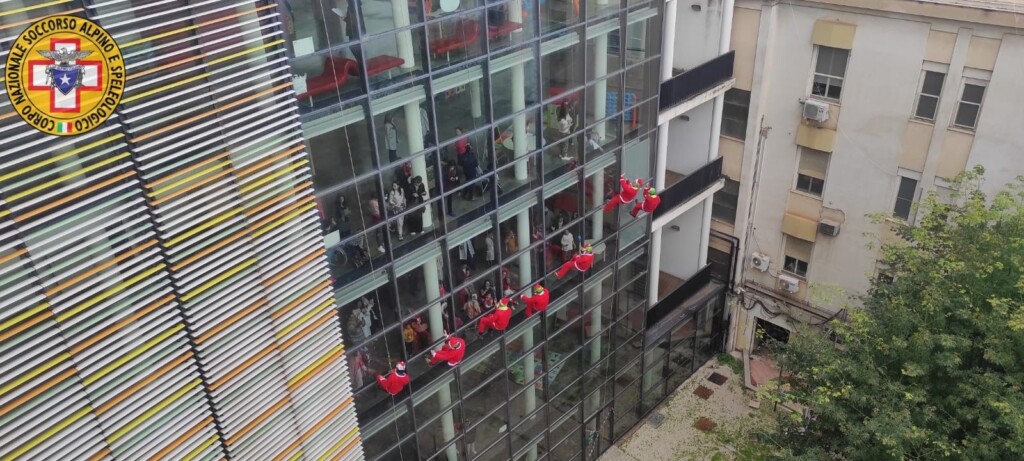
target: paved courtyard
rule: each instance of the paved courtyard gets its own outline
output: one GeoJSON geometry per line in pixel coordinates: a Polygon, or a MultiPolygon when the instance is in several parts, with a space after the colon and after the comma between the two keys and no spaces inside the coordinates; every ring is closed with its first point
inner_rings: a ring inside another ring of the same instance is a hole
{"type": "Polygon", "coordinates": [[[766,427],[772,421],[768,408],[752,408],[753,392],[744,390],[742,373],[737,375],[730,367],[719,363],[717,358],[709,362],[678,388],[671,397],[647,417],[635,430],[601,456],[600,461],[657,461],[708,460],[721,461],[739,458],[730,446],[730,441],[737,439],[739,435],[759,427],[766,427]],[[716,381],[726,378],[725,383],[717,384],[708,379],[715,373],[722,375],[716,381]],[[694,426],[700,426],[709,430],[705,432],[694,426]]]}

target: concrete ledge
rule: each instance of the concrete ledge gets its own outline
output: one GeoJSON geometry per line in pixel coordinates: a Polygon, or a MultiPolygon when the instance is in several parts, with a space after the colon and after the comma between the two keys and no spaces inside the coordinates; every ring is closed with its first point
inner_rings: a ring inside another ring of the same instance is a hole
{"type": "Polygon", "coordinates": [[[735,77],[730,79],[708,90],[678,104],[662,111],[659,113],[658,122],[659,126],[667,123],[671,120],[703,104],[716,98],[735,86],[735,77]]]}

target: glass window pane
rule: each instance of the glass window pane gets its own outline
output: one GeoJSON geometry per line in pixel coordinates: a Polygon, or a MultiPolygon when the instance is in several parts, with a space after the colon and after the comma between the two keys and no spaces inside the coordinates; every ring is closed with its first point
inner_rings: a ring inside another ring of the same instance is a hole
{"type": "Polygon", "coordinates": [[[920,118],[930,120],[934,119],[935,113],[937,109],[938,98],[931,96],[922,94],[919,99],[915,115],[920,118]]]}
{"type": "Polygon", "coordinates": [[[971,128],[975,127],[980,106],[964,102],[959,104],[959,105],[955,120],[955,125],[962,127],[971,128]]]}
{"type": "MultiPolygon", "coordinates": [[[[383,88],[419,75],[426,69],[426,57],[423,26],[390,33],[365,41],[361,48],[366,59],[365,65],[367,74],[370,80],[369,85],[371,90],[383,88]]],[[[391,8],[390,2],[364,2],[364,10],[372,5],[376,8],[382,5],[386,5],[389,17],[391,8]]]]}
{"type": "MultiPolygon", "coordinates": [[[[431,57],[431,66],[435,70],[483,55],[486,25],[482,11],[456,16],[448,17],[441,21],[434,22],[426,26],[431,57]]],[[[445,1],[438,4],[443,5],[449,2],[445,1]]],[[[450,2],[457,5],[460,2],[450,2]]]]}
{"type": "Polygon", "coordinates": [[[580,22],[580,2],[572,0],[546,0],[544,1],[539,1],[540,18],[542,33],[546,33],[571,26],[580,22]]]}
{"type": "Polygon", "coordinates": [[[922,87],[922,94],[937,96],[940,94],[945,75],[938,72],[926,71],[924,81],[922,87]]]}
{"type": "Polygon", "coordinates": [[[962,99],[965,101],[972,102],[977,104],[981,104],[983,95],[985,90],[984,86],[969,84],[965,84],[964,88],[963,97],[962,99]]]}
{"type": "Polygon", "coordinates": [[[529,10],[533,9],[534,1],[529,1],[507,2],[491,6],[487,9],[487,33],[489,45],[492,50],[515,44],[521,43],[536,36],[536,24],[529,10]],[[512,9],[512,5],[520,5],[519,11],[512,9]]]}

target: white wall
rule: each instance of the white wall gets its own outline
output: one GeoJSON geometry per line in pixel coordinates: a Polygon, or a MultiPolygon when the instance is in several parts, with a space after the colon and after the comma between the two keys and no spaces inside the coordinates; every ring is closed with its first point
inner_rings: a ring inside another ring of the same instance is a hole
{"type": "MultiPolygon", "coordinates": [[[[811,281],[841,285],[854,292],[867,288],[866,274],[874,271],[876,253],[867,251],[865,233],[878,233],[882,228],[870,222],[866,214],[891,211],[897,180],[903,133],[912,109],[929,29],[928,23],[784,5],[777,18],[774,52],[767,71],[772,75],[765,108],[765,122],[771,129],[765,143],[760,189],[757,198],[754,237],[749,244],[752,250],[771,255],[774,269],[781,269],[784,253],[781,226],[797,170],[798,152],[794,137],[801,120],[799,99],[809,96],[814,61],[811,37],[815,21],[822,18],[836,19],[858,24],[843,90],[836,145],[831,157],[823,197],[824,206],[842,210],[847,217],[839,237],[818,236],[813,252],[808,277],[811,281]]],[[[774,287],[773,277],[754,272],[753,279],[774,287]]]]}
{"type": "Polygon", "coordinates": [[[721,30],[722,12],[722,0],[691,0],[685,2],[680,0],[677,10],[673,62],[673,69],[691,69],[719,55],[719,46],[721,30]],[[700,11],[694,11],[692,5],[700,5],[700,11]]]}
{"type": "Polygon", "coordinates": [[[685,280],[694,274],[701,267],[700,260],[701,234],[709,232],[708,223],[703,223],[703,210],[705,201],[691,208],[662,228],[661,271],[685,280]],[[674,230],[671,226],[678,226],[680,231],[674,230]]]}
{"type": "Polygon", "coordinates": [[[1024,174],[1024,132],[1021,127],[1024,122],[1024,82],[1021,77],[1024,66],[1024,36],[1004,34],[1003,39],[990,83],[985,96],[974,143],[967,164],[968,169],[979,163],[986,168],[986,181],[984,188],[989,194],[1001,189],[1019,175],[1024,174]]]}
{"type": "MultiPolygon", "coordinates": [[[[770,274],[747,270],[748,279],[773,287],[784,257],[781,225],[796,175],[798,155],[795,137],[800,122],[800,99],[809,96],[814,63],[811,37],[816,19],[840,20],[857,26],[840,103],[836,145],[831,157],[823,195],[823,206],[843,211],[846,218],[839,237],[816,236],[808,277],[810,282],[839,285],[852,293],[863,292],[869,285],[867,275],[875,273],[878,252],[867,248],[874,234],[881,234],[886,226],[872,223],[867,214],[891,212],[899,180],[897,174],[902,154],[903,138],[916,99],[929,32],[933,28],[970,35],[1002,38],[1001,48],[983,104],[981,116],[967,167],[982,163],[987,169],[985,188],[990,193],[1024,173],[1024,105],[1020,104],[1024,83],[1019,74],[1024,67],[1024,37],[981,24],[956,24],[927,18],[860,13],[780,3],[773,26],[772,50],[759,50],[759,59],[765,59],[764,67],[754,73],[761,76],[761,110],[771,131],[765,141],[753,236],[747,244],[750,250],[768,254],[773,260],[770,274]]],[[[963,56],[954,57],[945,86],[953,85],[956,89],[940,101],[940,112],[956,105],[960,90],[963,56]]],[[[941,142],[949,120],[938,119],[935,138],[941,142]]],[[[756,149],[756,139],[748,138],[743,156],[752,158],[756,149]]],[[[943,148],[933,145],[928,163],[933,165],[943,148]]],[[[926,171],[920,187],[927,191],[935,189],[926,171]]],[[[755,123],[762,115],[752,112],[748,123],[755,123]]],[[[737,229],[737,235],[742,237],[746,229],[737,229]]]]}
{"type": "Polygon", "coordinates": [[[713,104],[708,102],[689,111],[684,115],[690,119],[686,121],[677,118],[670,121],[667,160],[667,168],[672,171],[688,175],[708,163],[708,152],[710,148],[713,113],[713,104]]]}

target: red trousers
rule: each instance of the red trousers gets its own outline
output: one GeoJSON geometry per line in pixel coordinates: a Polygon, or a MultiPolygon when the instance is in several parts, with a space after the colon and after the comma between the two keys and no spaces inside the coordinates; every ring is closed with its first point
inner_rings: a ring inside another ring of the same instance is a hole
{"type": "Polygon", "coordinates": [[[609,212],[616,207],[622,204],[628,203],[630,201],[624,199],[621,194],[616,194],[611,200],[604,205],[603,210],[605,212],[609,212]]]}
{"type": "Polygon", "coordinates": [[[570,271],[576,268],[574,260],[570,259],[570,260],[566,262],[558,269],[557,274],[557,278],[562,278],[570,271]]]}

